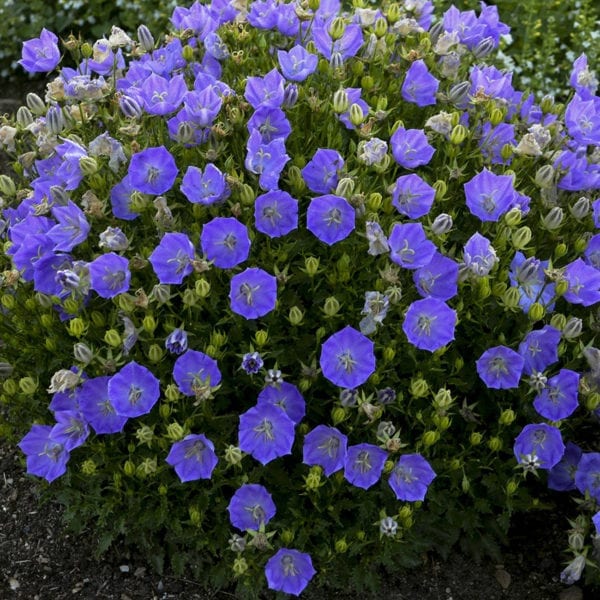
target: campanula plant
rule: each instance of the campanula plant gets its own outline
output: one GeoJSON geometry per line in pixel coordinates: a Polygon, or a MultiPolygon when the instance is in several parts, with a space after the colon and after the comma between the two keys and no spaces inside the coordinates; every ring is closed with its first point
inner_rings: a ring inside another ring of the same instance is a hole
{"type": "Polygon", "coordinates": [[[159,39],[144,24],[132,35],[116,27],[100,41],[62,46],[49,31],[23,44],[23,68],[50,74],[44,99],[32,93],[13,119],[3,119],[0,141],[13,160],[13,173],[0,177],[3,248],[1,350],[3,426],[21,450],[27,472],[45,481],[45,491],[65,505],[67,519],[75,530],[94,526],[102,553],[118,540],[137,547],[159,571],[166,567],[251,598],[269,589],[298,596],[307,586],[343,584],[354,591],[374,587],[385,569],[417,566],[424,551],[447,553],[456,545],[476,556],[497,554],[515,512],[557,507],[561,492],[574,497],[564,581],[593,576],[598,559],[600,352],[594,344],[599,325],[600,164],[597,83],[583,57],[574,64],[567,105],[514,88],[511,75],[488,62],[508,31],[494,7],[482,3],[479,13],[451,8],[436,16],[430,0],[413,0],[344,10],[337,0],[213,2],[174,9],[170,32],[159,39]]]}

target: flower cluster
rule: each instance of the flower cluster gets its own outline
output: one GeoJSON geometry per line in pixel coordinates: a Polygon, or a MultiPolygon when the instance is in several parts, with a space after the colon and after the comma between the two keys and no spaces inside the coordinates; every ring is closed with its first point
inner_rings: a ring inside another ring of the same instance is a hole
{"type": "Polygon", "coordinates": [[[600,454],[580,437],[580,421],[598,422],[600,401],[600,353],[593,345],[600,291],[600,135],[600,101],[582,58],[574,66],[572,98],[565,107],[513,88],[511,75],[486,62],[508,29],[484,2],[479,13],[451,8],[434,21],[432,1],[415,0],[344,12],[338,0],[300,2],[215,0],[174,10],[171,32],[159,44],[143,24],[134,39],[116,27],[109,39],[68,46],[74,66],[61,66],[57,37],[47,31],[24,44],[22,66],[30,72],[55,72],[43,99],[32,93],[13,121],[0,127],[16,160],[14,178],[0,177],[3,248],[1,356],[12,367],[3,384],[2,401],[10,405],[15,429],[23,433],[22,414],[36,421],[19,443],[31,474],[67,486],[96,486],[98,497],[116,505],[140,494],[145,499],[131,520],[156,507],[157,526],[188,551],[221,557],[229,539],[233,576],[247,592],[261,580],[271,589],[299,595],[318,572],[368,537],[388,562],[397,542],[419,539],[417,523],[439,528],[443,508],[461,513],[462,495],[490,491],[494,511],[512,513],[515,493],[529,472],[543,472],[551,490],[573,490],[600,504],[600,454]]]}

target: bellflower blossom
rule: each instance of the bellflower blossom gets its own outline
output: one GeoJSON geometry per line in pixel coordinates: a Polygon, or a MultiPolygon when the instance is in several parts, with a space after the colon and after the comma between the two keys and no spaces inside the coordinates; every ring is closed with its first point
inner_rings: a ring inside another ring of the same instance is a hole
{"type": "Polygon", "coordinates": [[[523,374],[530,375],[537,372],[543,372],[550,366],[558,361],[558,346],[561,339],[561,334],[559,330],[550,325],[546,325],[538,330],[534,330],[528,333],[519,345],[518,350],[519,354],[523,357],[524,361],[523,374]]]}
{"type": "Polygon", "coordinates": [[[202,249],[207,258],[220,268],[232,268],[245,261],[248,257],[250,249],[250,240],[247,227],[234,217],[215,217],[203,226],[200,239],[202,249]]]}
{"type": "Polygon", "coordinates": [[[58,45],[58,37],[53,33],[43,28],[39,37],[23,42],[22,51],[22,58],[18,61],[25,71],[29,73],[44,73],[52,71],[57,66],[60,61],[61,55],[58,45]]]}
{"type": "Polygon", "coordinates": [[[515,191],[513,187],[513,178],[507,175],[497,175],[485,168],[464,185],[467,206],[472,214],[484,221],[496,221],[512,207],[515,197],[515,191]]]}
{"type": "Polygon", "coordinates": [[[548,378],[547,383],[534,400],[533,406],[541,416],[552,421],[558,421],[566,418],[572,414],[578,407],[578,401],[579,373],[568,369],[561,369],[558,373],[552,377],[548,378]]]}
{"type": "Polygon", "coordinates": [[[245,452],[250,454],[263,465],[265,465],[278,457],[290,454],[294,438],[294,423],[281,408],[267,402],[252,407],[240,415],[239,430],[239,447],[245,452]]]}
{"type": "Polygon", "coordinates": [[[435,152],[434,147],[429,144],[425,133],[419,129],[406,129],[399,126],[390,138],[390,144],[394,158],[399,165],[407,169],[412,169],[429,163],[435,152]]]}
{"type": "Polygon", "coordinates": [[[323,342],[321,349],[320,364],[324,377],[339,387],[353,389],[363,384],[375,370],[375,364],[374,343],[365,336],[349,325],[332,335],[323,342]]]}
{"type": "Polygon", "coordinates": [[[550,469],[558,463],[564,454],[565,448],[560,431],[555,427],[542,423],[526,425],[515,440],[514,447],[514,453],[518,462],[527,466],[530,462],[534,468],[550,469]]]}
{"type": "Polygon", "coordinates": [[[596,502],[600,502],[600,452],[590,452],[588,453],[583,453],[579,461],[575,475],[575,483],[578,490],[583,494],[589,492],[590,496],[596,500],[596,502]]]}
{"type": "Polygon", "coordinates": [[[194,481],[200,479],[210,479],[213,471],[219,461],[214,451],[214,443],[202,434],[189,434],[182,440],[175,442],[172,446],[165,460],[169,465],[173,466],[179,478],[183,482],[194,481]]]}
{"type": "Polygon", "coordinates": [[[436,251],[436,245],[428,239],[422,224],[418,223],[395,223],[388,239],[390,250],[390,257],[392,261],[407,269],[418,269],[427,265],[431,261],[436,251]]]}
{"type": "Polygon", "coordinates": [[[478,277],[484,277],[488,275],[498,261],[497,255],[489,240],[476,231],[469,239],[464,246],[463,253],[463,263],[468,272],[478,277]]]}
{"type": "Polygon", "coordinates": [[[118,433],[122,431],[129,417],[124,415],[119,415],[110,400],[108,392],[108,384],[111,378],[110,376],[101,376],[86,380],[76,390],[76,396],[81,413],[85,419],[97,434],[105,434],[118,433]]]}
{"type": "Polygon", "coordinates": [[[163,194],[170,190],[174,182],[178,172],[175,160],[170,152],[163,146],[146,148],[134,154],[131,158],[128,171],[129,180],[132,188],[140,192],[152,195],[158,195],[163,194]]]}
{"type": "Polygon", "coordinates": [[[148,258],[161,284],[181,284],[184,278],[188,276],[193,270],[192,264],[195,254],[193,244],[185,234],[181,233],[173,233],[169,232],[164,234],[159,244],[153,251],[148,258]]]}
{"type": "Polygon", "coordinates": [[[428,264],[418,269],[413,272],[413,280],[417,290],[421,296],[426,297],[431,296],[446,301],[454,297],[458,292],[459,265],[453,260],[436,251],[428,264]]]}
{"type": "Polygon", "coordinates": [[[389,297],[377,291],[367,291],[365,294],[365,304],[361,313],[366,315],[359,323],[360,330],[363,335],[368,335],[376,331],[376,327],[382,323],[387,313],[389,306],[389,297]]]}
{"type": "Polygon", "coordinates": [[[247,170],[252,173],[259,175],[259,186],[265,191],[273,190],[278,188],[279,178],[281,172],[290,158],[285,151],[285,141],[281,138],[275,138],[271,142],[266,144],[262,142],[262,136],[259,130],[254,129],[251,133],[247,143],[247,152],[244,164],[247,170]]]}
{"type": "Polygon", "coordinates": [[[295,385],[284,381],[276,385],[267,385],[259,394],[257,400],[257,405],[264,403],[268,403],[280,407],[295,425],[299,423],[304,418],[306,410],[305,402],[303,396],[295,385]]]}
{"type": "Polygon", "coordinates": [[[476,362],[477,373],[488,388],[495,389],[508,389],[518,387],[525,362],[522,356],[513,350],[505,346],[496,346],[485,351],[476,362]]]}
{"type": "Polygon", "coordinates": [[[388,482],[395,494],[397,499],[403,501],[420,501],[424,500],[428,487],[436,476],[428,461],[419,454],[404,454],[399,459],[392,470],[388,482]]]}
{"type": "Polygon", "coordinates": [[[392,203],[400,213],[412,219],[417,219],[428,214],[433,204],[436,194],[435,189],[428,184],[419,176],[415,174],[407,174],[399,177],[395,183],[392,192],[392,203]]]}
{"type": "Polygon", "coordinates": [[[264,362],[261,356],[258,352],[253,352],[244,354],[241,367],[246,373],[251,374],[257,374],[264,365],[264,362]]]}
{"type": "Polygon", "coordinates": [[[575,476],[580,459],[582,455],[582,449],[574,443],[569,441],[565,446],[565,451],[560,461],[548,471],[548,488],[557,491],[568,491],[576,489],[575,480],[575,476]]]}
{"type": "Polygon", "coordinates": [[[59,443],[63,444],[66,450],[70,451],[84,444],[89,435],[89,429],[87,421],[79,411],[65,410],[63,411],[55,411],[54,416],[57,422],[52,428],[50,435],[52,439],[59,443]]]}
{"type": "Polygon", "coordinates": [[[580,257],[566,266],[563,272],[564,279],[568,282],[569,286],[567,291],[564,295],[565,300],[573,304],[580,304],[586,307],[594,305],[600,301],[600,271],[591,266],[587,265],[580,257]]]}
{"type": "Polygon", "coordinates": [[[222,376],[215,359],[202,352],[194,350],[188,350],[176,359],[173,369],[173,377],[181,393],[187,396],[197,396],[206,389],[216,387],[220,384],[222,376]]]}
{"type": "Polygon", "coordinates": [[[224,200],[228,198],[231,193],[224,174],[212,163],[206,163],[203,170],[195,165],[189,165],[182,179],[180,190],[191,203],[196,203],[204,205],[210,205],[224,200]]]}
{"type": "Polygon", "coordinates": [[[526,313],[534,302],[540,303],[551,311],[554,306],[553,302],[555,291],[555,284],[552,282],[547,282],[545,272],[549,265],[549,261],[542,261],[532,256],[526,259],[522,252],[516,252],[514,257],[510,265],[509,277],[512,285],[517,287],[521,293],[519,303],[523,311],[526,313]]]}
{"type": "Polygon", "coordinates": [[[113,252],[109,252],[94,259],[88,266],[90,277],[90,284],[92,289],[102,298],[112,298],[120,294],[128,291],[130,283],[131,275],[129,268],[129,261],[125,258],[113,252]]]}
{"type": "Polygon", "coordinates": [[[366,141],[359,142],[357,150],[357,158],[363,163],[369,166],[376,165],[380,165],[387,155],[388,146],[386,141],[374,137],[366,141]]]}
{"type": "Polygon", "coordinates": [[[277,299],[277,282],[276,278],[260,268],[249,268],[231,278],[229,295],[231,311],[248,319],[255,319],[265,315],[274,309],[277,299]]]}
{"type": "Polygon", "coordinates": [[[456,311],[447,306],[441,299],[433,297],[429,297],[414,302],[408,307],[403,323],[402,328],[410,343],[418,348],[433,352],[453,341],[457,317],[456,311]]]}
{"type": "Polygon", "coordinates": [[[285,112],[279,108],[275,108],[268,106],[259,106],[248,120],[247,124],[247,128],[250,133],[257,129],[261,136],[261,143],[267,144],[277,139],[285,140],[291,132],[291,126],[285,115],[285,112]]]}
{"type": "Polygon", "coordinates": [[[90,226],[82,210],[76,204],[69,200],[67,206],[52,206],[52,215],[57,220],[57,224],[48,231],[47,235],[54,243],[53,251],[61,251],[68,252],[86,240],[90,230],[90,226]]]}
{"type": "Polygon", "coordinates": [[[99,236],[99,241],[98,246],[101,248],[106,248],[109,250],[118,252],[127,250],[129,246],[129,242],[121,229],[117,227],[112,227],[108,226],[99,236]]]}
{"type": "Polygon", "coordinates": [[[227,509],[230,515],[230,520],[233,526],[243,531],[250,530],[258,531],[262,526],[267,524],[272,519],[276,512],[276,508],[271,495],[264,486],[257,484],[244,484],[236,490],[231,499],[227,509]]]}
{"type": "Polygon", "coordinates": [[[65,473],[70,456],[70,454],[63,444],[53,439],[52,434],[52,427],[45,425],[33,425],[30,430],[21,440],[18,445],[26,456],[27,473],[45,478],[50,483],[65,473]]]}
{"type": "Polygon", "coordinates": [[[314,197],[311,201],[307,211],[307,229],[319,239],[328,245],[332,245],[348,237],[355,227],[355,210],[344,197],[331,194],[314,197]]]}
{"type": "Polygon", "coordinates": [[[131,361],[123,366],[108,382],[108,399],[118,415],[129,417],[137,417],[149,413],[158,400],[160,393],[160,383],[150,370],[134,361],[131,361]]]}
{"type": "MultiPolygon", "coordinates": [[[[317,56],[309,52],[302,45],[296,45],[288,51],[278,50],[277,55],[279,64],[284,77],[288,80],[297,82],[301,82],[314,72],[317,66],[318,60],[317,56]]],[[[283,8],[280,5],[279,9],[283,8]]]]}
{"type": "Polygon", "coordinates": [[[135,190],[128,175],[121,180],[121,181],[111,188],[110,197],[112,213],[116,218],[124,220],[135,220],[140,214],[131,209],[132,195],[135,190]]]}
{"type": "Polygon", "coordinates": [[[172,354],[180,355],[188,349],[188,339],[187,332],[180,328],[175,328],[167,337],[165,340],[165,348],[172,354]]]}
{"type": "Polygon", "coordinates": [[[272,238],[279,237],[286,235],[297,228],[298,224],[298,201],[285,191],[279,190],[275,190],[259,195],[255,200],[254,205],[255,227],[258,231],[267,235],[272,238]]]}
{"type": "Polygon", "coordinates": [[[365,225],[365,231],[367,240],[369,244],[368,254],[374,256],[387,253],[390,251],[389,243],[379,223],[375,221],[367,221],[365,225]]]}
{"type": "Polygon", "coordinates": [[[279,591],[297,596],[301,593],[308,584],[316,572],[312,564],[310,555],[292,549],[284,548],[280,548],[267,562],[265,566],[265,574],[269,589],[279,591]]]}
{"type": "Polygon", "coordinates": [[[317,49],[326,59],[330,61],[337,55],[341,61],[356,55],[358,51],[363,44],[363,33],[361,27],[356,24],[350,24],[346,25],[343,34],[339,39],[333,40],[329,30],[329,22],[318,20],[313,23],[312,35],[314,43],[317,49]]]}
{"type": "Polygon", "coordinates": [[[302,176],[308,188],[313,192],[321,194],[327,194],[335,190],[339,180],[339,176],[344,166],[344,160],[340,153],[336,150],[324,148],[318,148],[311,159],[301,171],[302,176]]]}
{"type": "Polygon", "coordinates": [[[577,94],[583,98],[586,99],[595,95],[598,87],[598,80],[593,72],[590,71],[586,54],[581,54],[573,63],[572,69],[569,82],[577,94]]]}
{"type": "Polygon", "coordinates": [[[374,485],[380,479],[388,453],[381,448],[372,444],[362,443],[347,448],[346,459],[344,465],[344,478],[355,486],[366,490],[374,485]]]}
{"type": "Polygon", "coordinates": [[[183,75],[176,75],[170,78],[166,78],[153,72],[142,84],[139,89],[139,96],[143,101],[145,110],[150,114],[163,116],[176,111],[182,103],[184,96],[188,91],[183,75]]]}
{"type": "Polygon", "coordinates": [[[327,477],[344,467],[347,450],[347,437],[334,427],[323,425],[319,425],[305,435],[303,446],[303,463],[309,465],[317,465],[322,467],[324,473],[327,477]]]}
{"type": "Polygon", "coordinates": [[[421,58],[412,62],[406,74],[401,90],[402,97],[407,101],[415,104],[421,107],[432,105],[436,103],[436,94],[439,86],[439,82],[429,71],[425,63],[421,58]]]}

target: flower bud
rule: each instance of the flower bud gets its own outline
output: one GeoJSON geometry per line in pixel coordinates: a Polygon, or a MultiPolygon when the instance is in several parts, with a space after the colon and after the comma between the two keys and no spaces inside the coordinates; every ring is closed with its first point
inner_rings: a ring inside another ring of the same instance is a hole
{"type": "Polygon", "coordinates": [[[293,306],[290,310],[288,315],[288,319],[290,323],[294,326],[301,325],[304,315],[304,314],[299,307],[293,306]]]}
{"type": "Polygon", "coordinates": [[[440,437],[439,431],[430,431],[425,431],[422,437],[422,441],[425,447],[429,447],[433,445],[439,441],[440,437]]]}
{"type": "Polygon", "coordinates": [[[444,388],[440,388],[434,397],[433,406],[438,410],[445,410],[449,408],[453,403],[453,399],[450,390],[444,388]]]}
{"type": "Polygon", "coordinates": [[[305,258],[305,271],[308,276],[312,278],[318,273],[320,263],[320,259],[316,257],[310,256],[305,258]]]}
{"type": "Polygon", "coordinates": [[[46,105],[37,93],[29,92],[26,97],[26,104],[33,114],[40,116],[46,113],[46,105]]]}
{"type": "Polygon", "coordinates": [[[45,348],[51,353],[57,352],[56,351],[58,347],[56,340],[56,338],[52,337],[46,337],[45,340],[45,348]]]}
{"type": "Polygon", "coordinates": [[[131,119],[140,119],[143,113],[143,110],[137,100],[129,96],[124,95],[119,98],[119,106],[124,116],[131,119]]]}
{"type": "Polygon", "coordinates": [[[451,423],[450,419],[447,415],[443,415],[433,414],[432,421],[439,431],[444,431],[450,427],[451,423]]]}
{"type": "Polygon", "coordinates": [[[163,359],[164,355],[164,351],[162,347],[157,344],[151,344],[148,350],[148,358],[154,363],[158,363],[163,359]]]}
{"type": "Polygon", "coordinates": [[[555,171],[552,165],[547,164],[539,168],[536,173],[535,178],[535,182],[541,189],[546,189],[552,186],[554,182],[555,171]]]}
{"type": "Polygon", "coordinates": [[[396,354],[395,348],[388,346],[384,348],[383,355],[383,359],[385,363],[391,362],[394,358],[396,354]]]}
{"type": "Polygon", "coordinates": [[[554,313],[551,318],[550,323],[551,326],[560,331],[563,332],[562,335],[564,338],[564,330],[567,320],[566,316],[560,313],[554,313]]]}
{"type": "Polygon", "coordinates": [[[225,450],[224,457],[226,462],[231,465],[236,465],[240,463],[243,458],[243,454],[240,448],[233,445],[229,445],[225,450]]]}
{"type": "Polygon", "coordinates": [[[57,135],[65,128],[65,121],[63,113],[61,107],[56,105],[49,108],[46,114],[46,127],[52,134],[57,135]]]}
{"type": "Polygon", "coordinates": [[[159,407],[159,413],[162,419],[166,420],[171,416],[172,410],[171,406],[170,405],[166,403],[162,403],[159,407]]]}
{"type": "Polygon", "coordinates": [[[577,255],[578,254],[582,253],[587,247],[589,242],[589,238],[584,235],[576,238],[573,243],[573,248],[577,255]]]}
{"type": "Polygon", "coordinates": [[[564,212],[562,208],[558,206],[554,206],[542,219],[542,223],[543,227],[550,231],[556,230],[561,226],[564,216],[564,212]]]}
{"type": "Polygon", "coordinates": [[[339,180],[335,191],[335,195],[343,197],[347,199],[353,194],[355,186],[354,180],[350,177],[344,177],[339,180]]]}
{"type": "Polygon", "coordinates": [[[180,397],[180,393],[177,385],[173,384],[168,384],[165,390],[165,396],[168,401],[174,403],[178,401],[180,397]]]}
{"type": "Polygon", "coordinates": [[[198,279],[195,283],[195,292],[198,297],[203,298],[207,298],[210,293],[211,288],[211,284],[207,280],[202,278],[203,279],[198,279]]]}
{"type": "Polygon", "coordinates": [[[468,131],[465,126],[461,124],[457,124],[452,130],[450,137],[450,142],[455,145],[461,144],[466,138],[468,134],[468,131]]]}
{"type": "Polygon", "coordinates": [[[447,233],[452,229],[453,225],[453,220],[451,216],[445,213],[440,213],[442,214],[437,215],[433,222],[431,226],[431,230],[434,234],[439,236],[443,235],[447,233]]]}
{"type": "Polygon", "coordinates": [[[499,423],[502,425],[509,425],[513,423],[516,418],[516,416],[513,410],[511,409],[507,409],[503,411],[502,412],[499,418],[499,423]]]}
{"type": "Polygon", "coordinates": [[[167,427],[167,435],[171,440],[176,441],[183,439],[185,436],[185,431],[183,427],[177,422],[172,422],[167,427]]]}
{"type": "Polygon", "coordinates": [[[89,347],[83,343],[79,342],[74,344],[73,351],[75,360],[84,364],[85,365],[89,364],[93,358],[93,353],[89,347]]]}
{"type": "Polygon", "coordinates": [[[504,222],[511,228],[519,225],[522,219],[522,213],[519,207],[512,207],[504,216],[504,222]]]}
{"type": "Polygon", "coordinates": [[[600,405],[600,393],[596,392],[591,392],[585,399],[585,405],[586,409],[592,412],[596,411],[600,405]]]}
{"type": "Polygon", "coordinates": [[[448,99],[451,104],[458,105],[462,104],[467,98],[471,87],[471,81],[463,81],[452,86],[448,94],[448,99]]]}
{"type": "Polygon", "coordinates": [[[517,490],[519,485],[517,481],[510,479],[506,485],[506,493],[507,495],[512,496],[517,490]]]}
{"type": "Polygon", "coordinates": [[[353,103],[349,109],[349,117],[350,121],[354,126],[358,126],[362,124],[365,120],[365,116],[363,110],[359,104],[353,103]]]}
{"type": "Polygon", "coordinates": [[[534,302],[530,307],[528,312],[528,316],[531,321],[534,322],[541,320],[545,315],[545,309],[542,304],[538,302],[534,302]]]}
{"type": "Polygon", "coordinates": [[[547,94],[542,97],[540,104],[540,107],[543,112],[547,113],[551,112],[554,106],[555,101],[553,96],[548,94],[547,94]]]}
{"type": "Polygon", "coordinates": [[[262,347],[267,343],[268,339],[268,332],[264,330],[258,330],[255,334],[254,338],[255,342],[258,347],[262,347]]]}
{"type": "Polygon", "coordinates": [[[239,577],[243,575],[248,569],[248,563],[244,557],[238,557],[234,559],[232,569],[235,577],[239,577]]]}
{"type": "Polygon", "coordinates": [[[19,387],[24,394],[28,395],[32,395],[36,392],[38,385],[37,381],[30,376],[26,376],[19,380],[19,387]]]}
{"type": "Polygon", "coordinates": [[[2,306],[8,310],[13,310],[15,306],[15,300],[13,295],[11,294],[3,294],[1,298],[0,299],[2,306]]]}
{"type": "Polygon", "coordinates": [[[586,197],[580,197],[569,209],[571,213],[576,219],[581,220],[585,218],[589,214],[591,207],[590,200],[586,197]]]}
{"type": "Polygon", "coordinates": [[[282,108],[289,108],[293,107],[296,103],[299,97],[298,86],[295,84],[291,83],[285,86],[282,104],[282,108]]]}
{"type": "Polygon", "coordinates": [[[409,390],[412,396],[416,398],[422,398],[426,397],[429,393],[429,387],[427,381],[421,378],[413,378],[410,383],[409,390]]]}
{"type": "Polygon", "coordinates": [[[490,122],[493,126],[496,126],[503,122],[505,114],[503,110],[498,107],[494,107],[490,112],[489,118],[490,122]]]}
{"type": "Polygon", "coordinates": [[[123,466],[123,469],[124,473],[128,476],[132,476],[134,475],[136,470],[135,463],[131,460],[126,460],[123,466]]]}
{"type": "Polygon", "coordinates": [[[190,506],[188,509],[188,514],[190,518],[191,523],[195,526],[199,526],[202,522],[202,514],[200,510],[195,506],[190,506]]]}
{"type": "Polygon", "coordinates": [[[347,92],[343,88],[339,88],[333,95],[333,111],[339,114],[343,113],[347,111],[349,107],[349,98],[347,92]]]}
{"type": "Polygon", "coordinates": [[[574,551],[578,552],[582,550],[584,545],[584,537],[580,531],[573,531],[569,533],[568,540],[569,547],[574,551]]]}
{"type": "Polygon", "coordinates": [[[479,277],[476,281],[476,285],[477,297],[481,300],[488,298],[491,294],[491,287],[490,282],[488,277],[479,277]]]}
{"type": "Polygon", "coordinates": [[[146,25],[142,24],[137,28],[137,34],[138,40],[142,48],[148,53],[154,51],[155,41],[150,31],[146,25]]]}
{"type": "Polygon", "coordinates": [[[580,335],[583,328],[583,324],[581,319],[577,317],[569,317],[564,326],[562,330],[562,337],[569,340],[574,339],[580,335]]]}
{"type": "Polygon", "coordinates": [[[462,491],[466,494],[470,489],[470,483],[468,479],[464,473],[463,476],[461,483],[461,487],[462,491]]]}
{"type": "Polygon", "coordinates": [[[3,384],[3,391],[10,395],[14,395],[17,391],[17,387],[13,379],[7,379],[3,384]]]}
{"type": "Polygon", "coordinates": [[[33,116],[30,110],[26,106],[22,106],[17,110],[16,117],[16,121],[19,126],[24,129],[25,128],[33,123],[33,116]]]}
{"type": "Polygon", "coordinates": [[[77,317],[70,320],[68,326],[69,334],[73,336],[78,338],[85,334],[87,330],[87,326],[81,317],[77,317]]]}
{"type": "Polygon", "coordinates": [[[80,48],[81,54],[84,59],[88,59],[92,57],[93,55],[93,48],[91,44],[87,42],[84,42],[81,46],[80,48]]]}
{"type": "Polygon", "coordinates": [[[499,437],[495,436],[488,441],[488,448],[494,452],[495,452],[499,451],[502,447],[502,441],[499,437]]]}
{"type": "Polygon", "coordinates": [[[569,282],[565,279],[560,278],[555,284],[555,292],[556,296],[561,296],[563,295],[568,291],[569,287],[569,282]]]}
{"type": "Polygon", "coordinates": [[[512,232],[511,236],[513,247],[518,250],[524,249],[530,242],[532,237],[532,233],[530,227],[524,226],[512,232]]]}
{"type": "Polygon", "coordinates": [[[347,416],[347,413],[344,407],[338,407],[333,408],[331,412],[331,416],[333,424],[337,425],[345,420],[347,416]]]}
{"type": "Polygon", "coordinates": [[[13,180],[3,173],[0,177],[0,191],[3,195],[8,197],[12,197],[16,195],[16,187],[13,180]]]}
{"type": "Polygon", "coordinates": [[[305,478],[305,489],[312,491],[317,490],[321,485],[321,480],[322,468],[319,466],[314,466],[310,468],[308,475],[305,478]]]}
{"type": "Polygon", "coordinates": [[[135,435],[137,439],[140,444],[145,444],[149,447],[154,437],[154,433],[153,428],[146,425],[142,425],[136,430],[135,435]]]}
{"type": "Polygon", "coordinates": [[[348,548],[348,544],[345,538],[341,538],[341,539],[336,540],[334,546],[336,554],[337,553],[341,554],[346,552],[348,548]]]}
{"type": "Polygon", "coordinates": [[[516,287],[511,286],[506,290],[502,296],[502,302],[506,308],[510,310],[514,310],[518,308],[520,300],[521,294],[520,290],[516,287]]]}
{"type": "Polygon", "coordinates": [[[104,341],[111,346],[115,348],[121,346],[122,342],[120,335],[115,329],[110,329],[105,332],[104,341]]]}
{"type": "Polygon", "coordinates": [[[476,446],[480,444],[482,440],[483,436],[481,433],[477,432],[472,432],[470,436],[470,441],[471,445],[476,446]]]}
{"type": "Polygon", "coordinates": [[[254,204],[256,196],[253,187],[245,183],[241,185],[239,192],[240,198],[241,203],[246,206],[250,206],[254,204]]]}
{"type": "Polygon", "coordinates": [[[145,458],[138,466],[136,470],[136,474],[140,477],[144,478],[155,473],[157,469],[157,461],[156,456],[152,458],[145,458]]]}
{"type": "Polygon", "coordinates": [[[322,309],[326,316],[331,317],[335,316],[339,312],[340,308],[340,304],[338,300],[334,297],[328,297],[325,301],[323,309],[322,309]]]}
{"type": "Polygon", "coordinates": [[[86,459],[82,464],[81,467],[81,472],[85,475],[89,475],[87,476],[93,475],[96,471],[97,466],[94,460],[90,459],[86,459]]]}
{"type": "MultiPolygon", "coordinates": [[[[435,190],[435,200],[440,201],[444,199],[447,192],[447,184],[442,180],[436,180],[433,185],[433,187],[435,190]]],[[[445,216],[449,216],[451,221],[452,219],[449,214],[445,216]]],[[[442,215],[437,215],[440,216],[442,215]]]]}

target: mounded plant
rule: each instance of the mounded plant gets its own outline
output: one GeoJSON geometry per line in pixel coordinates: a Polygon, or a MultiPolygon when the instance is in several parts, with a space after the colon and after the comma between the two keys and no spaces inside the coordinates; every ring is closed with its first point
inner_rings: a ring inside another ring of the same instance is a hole
{"type": "Polygon", "coordinates": [[[209,586],[236,586],[236,593],[254,597],[265,587],[297,595],[308,585],[344,583],[353,589],[373,588],[383,570],[418,565],[423,551],[449,552],[456,544],[476,555],[497,554],[514,512],[565,506],[558,491],[574,491],[565,582],[595,573],[599,522],[600,452],[598,441],[600,351],[595,348],[600,290],[599,114],[596,80],[582,55],[573,66],[567,105],[514,89],[510,74],[487,64],[508,28],[485,3],[479,13],[452,8],[435,19],[430,1],[416,0],[342,12],[338,3],[215,2],[174,10],[171,32],[160,45],[143,24],[134,39],[118,27],[93,45],[70,41],[63,64],[57,37],[48,31],[24,43],[21,65],[28,71],[52,73],[44,100],[36,95],[0,128],[0,142],[13,160],[13,174],[0,177],[3,208],[2,429],[19,443],[29,473],[47,480],[46,494],[63,502],[71,527],[96,531],[99,553],[119,539],[141,550],[158,570],[190,571],[209,586]]]}

